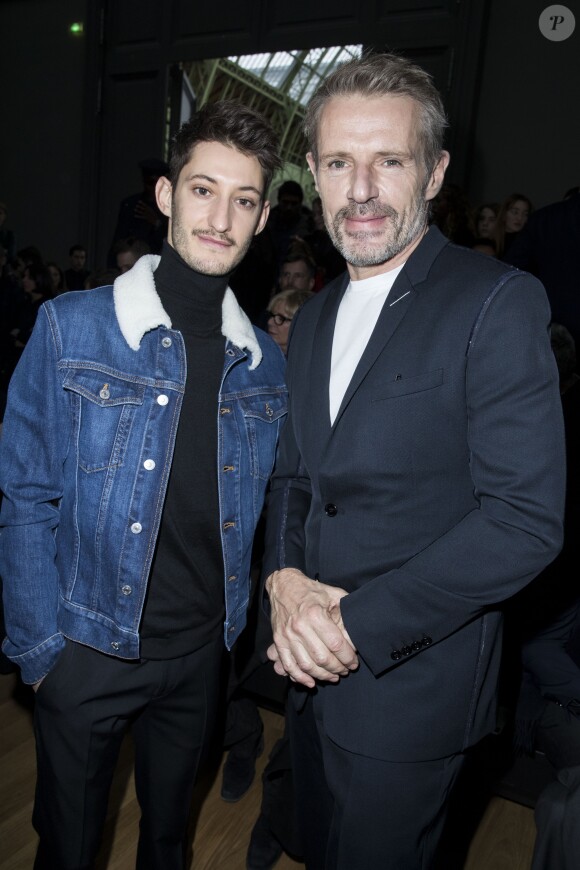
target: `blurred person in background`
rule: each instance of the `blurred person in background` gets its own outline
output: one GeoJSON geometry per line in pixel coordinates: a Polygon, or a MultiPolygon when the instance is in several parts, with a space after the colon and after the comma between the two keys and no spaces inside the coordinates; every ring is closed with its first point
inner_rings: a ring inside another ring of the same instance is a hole
{"type": "Polygon", "coordinates": [[[79,244],[74,244],[69,250],[69,259],[70,265],[64,274],[65,282],[67,290],[81,290],[85,288],[85,282],[91,272],[86,268],[87,260],[87,253],[85,248],[79,244]]]}
{"type": "Polygon", "coordinates": [[[275,294],[270,301],[269,309],[266,313],[268,318],[267,323],[268,332],[285,355],[287,354],[289,331],[291,323],[297,311],[314,293],[308,289],[288,289],[275,294]]]}
{"type": "Polygon", "coordinates": [[[533,209],[530,199],[522,193],[512,193],[502,202],[497,216],[494,233],[497,255],[499,259],[504,259],[514,241],[525,226],[533,209]]]}
{"type": "Polygon", "coordinates": [[[484,203],[477,208],[474,219],[475,231],[476,237],[480,239],[484,238],[493,239],[494,235],[495,227],[499,206],[497,203],[484,203]]]}

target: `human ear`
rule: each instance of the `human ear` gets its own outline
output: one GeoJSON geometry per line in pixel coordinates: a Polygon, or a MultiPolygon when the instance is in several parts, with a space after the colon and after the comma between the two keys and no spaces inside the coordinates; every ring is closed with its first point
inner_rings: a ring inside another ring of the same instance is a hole
{"type": "Polygon", "coordinates": [[[171,183],[165,176],[161,176],[156,183],[155,191],[156,201],[159,209],[165,216],[170,217],[171,213],[172,187],[171,183]]]}
{"type": "Polygon", "coordinates": [[[446,151],[442,150],[436,165],[432,171],[426,190],[426,200],[429,201],[433,199],[440,190],[443,184],[445,173],[450,161],[450,154],[446,151]]]}
{"type": "Polygon", "coordinates": [[[316,191],[320,192],[318,187],[317,178],[317,167],[315,158],[313,152],[307,152],[306,158],[309,168],[313,177],[316,191]]]}
{"type": "Polygon", "coordinates": [[[256,235],[260,233],[264,228],[266,224],[270,211],[270,201],[265,201],[263,205],[261,214],[254,234],[256,235]]]}

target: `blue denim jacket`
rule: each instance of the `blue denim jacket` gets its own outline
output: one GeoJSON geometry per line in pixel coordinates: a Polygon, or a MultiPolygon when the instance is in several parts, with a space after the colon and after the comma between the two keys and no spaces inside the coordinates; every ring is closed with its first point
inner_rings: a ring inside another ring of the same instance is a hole
{"type": "MultiPolygon", "coordinates": [[[[143,258],[111,287],[66,294],[42,305],[33,334],[12,379],[0,451],[0,486],[5,494],[0,521],[0,573],[3,578],[7,637],[2,648],[20,667],[24,681],[32,684],[47,673],[57,659],[67,637],[126,660],[139,657],[139,625],[162,511],[186,379],[185,349],[181,333],[174,330],[155,290],[153,272],[160,258],[151,256],[143,258]]],[[[222,331],[225,337],[224,365],[218,404],[218,481],[226,611],[224,640],[229,649],[245,625],[252,541],[274,459],[279,430],[287,410],[283,354],[270,338],[252,326],[228,288],[222,308],[222,331]]]]}

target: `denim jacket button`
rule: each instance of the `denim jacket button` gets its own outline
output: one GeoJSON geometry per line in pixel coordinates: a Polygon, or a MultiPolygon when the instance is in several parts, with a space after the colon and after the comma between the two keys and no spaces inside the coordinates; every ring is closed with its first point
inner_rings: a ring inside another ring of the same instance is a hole
{"type": "Polygon", "coordinates": [[[128,596],[132,594],[132,590],[131,586],[127,585],[124,585],[121,590],[124,595],[128,596]]]}
{"type": "Polygon", "coordinates": [[[163,406],[167,405],[169,401],[168,396],[164,394],[160,394],[157,398],[157,403],[162,406],[163,406]]]}
{"type": "Polygon", "coordinates": [[[171,338],[167,336],[163,338],[161,343],[164,348],[168,348],[171,347],[172,343],[172,339],[171,338]]]}
{"type": "Polygon", "coordinates": [[[112,649],[117,650],[115,651],[119,650],[120,646],[120,643],[115,641],[110,643],[112,644],[111,645],[112,649]]]}
{"type": "Polygon", "coordinates": [[[136,522],[131,525],[131,529],[132,533],[137,534],[141,533],[142,529],[142,525],[138,522],[136,522]]]}
{"type": "Polygon", "coordinates": [[[155,461],[151,459],[148,459],[144,461],[143,465],[146,470],[152,470],[154,469],[156,465],[155,461]]]}

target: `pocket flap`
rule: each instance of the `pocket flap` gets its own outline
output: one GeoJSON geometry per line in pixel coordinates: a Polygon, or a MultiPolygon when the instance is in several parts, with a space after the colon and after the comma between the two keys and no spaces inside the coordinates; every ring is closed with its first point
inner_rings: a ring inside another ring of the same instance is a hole
{"type": "Polygon", "coordinates": [[[76,369],[68,371],[64,381],[64,387],[79,394],[97,405],[104,407],[122,404],[142,404],[146,386],[99,371],[88,369],[76,369]]]}
{"type": "Polygon", "coordinates": [[[246,397],[240,400],[240,405],[244,416],[256,418],[269,423],[274,422],[284,415],[287,410],[287,401],[284,395],[259,394],[252,396],[246,397]]]}
{"type": "Polygon", "coordinates": [[[434,371],[412,376],[406,376],[398,375],[391,382],[384,385],[381,389],[381,394],[373,397],[371,401],[376,402],[386,399],[420,392],[432,389],[442,385],[444,378],[444,369],[441,368],[434,371]]]}

